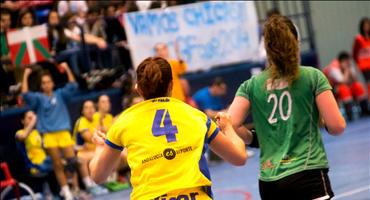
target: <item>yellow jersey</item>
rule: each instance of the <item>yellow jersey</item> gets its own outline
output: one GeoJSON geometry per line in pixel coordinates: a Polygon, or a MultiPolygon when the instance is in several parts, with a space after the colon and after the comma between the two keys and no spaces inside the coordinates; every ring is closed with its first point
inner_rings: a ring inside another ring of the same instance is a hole
{"type": "MultiPolygon", "coordinates": [[[[28,136],[24,141],[25,145],[25,150],[26,148],[28,158],[31,162],[32,163],[38,165],[38,164],[42,164],[46,158],[46,154],[42,146],[42,138],[38,131],[35,128],[28,136]]],[[[23,129],[16,131],[16,135],[20,135],[24,134],[24,130],[23,129]]]]}
{"type": "Polygon", "coordinates": [[[173,81],[172,97],[178,99],[182,101],[185,101],[185,95],[183,87],[181,84],[180,80],[180,76],[185,73],[187,66],[185,62],[181,62],[177,60],[170,60],[168,61],[171,66],[173,81]]]}
{"type": "Polygon", "coordinates": [[[97,123],[97,126],[101,125],[100,123],[102,120],[102,124],[104,127],[106,131],[107,129],[107,132],[112,125],[113,123],[113,116],[110,114],[109,113],[105,115],[103,119],[101,119],[101,114],[99,112],[95,112],[97,113],[94,113],[93,117],[93,121],[97,123]]]}
{"type": "MultiPolygon", "coordinates": [[[[164,195],[171,194],[175,191],[190,189],[194,189],[193,191],[200,189],[210,197],[206,199],[212,199],[211,184],[211,180],[205,156],[204,155],[210,142],[215,138],[219,131],[215,123],[211,120],[202,112],[177,99],[168,97],[147,100],[133,106],[122,113],[111,128],[107,135],[106,144],[113,148],[120,150],[127,147],[128,155],[128,163],[131,169],[131,181],[133,188],[131,195],[131,200],[142,199],[156,199],[164,195]]],[[[190,193],[188,197],[195,193],[190,193]]]]}
{"type": "MultiPolygon", "coordinates": [[[[89,131],[91,135],[94,133],[99,123],[98,121],[93,119],[92,121],[88,120],[86,117],[82,116],[76,121],[76,123],[74,129],[73,138],[76,142],[78,135],[79,134],[80,134],[87,130],[89,131]]],[[[84,141],[84,148],[88,150],[94,150],[95,148],[95,144],[90,141],[84,141]]],[[[81,134],[81,139],[83,139],[83,138],[81,134]]]]}

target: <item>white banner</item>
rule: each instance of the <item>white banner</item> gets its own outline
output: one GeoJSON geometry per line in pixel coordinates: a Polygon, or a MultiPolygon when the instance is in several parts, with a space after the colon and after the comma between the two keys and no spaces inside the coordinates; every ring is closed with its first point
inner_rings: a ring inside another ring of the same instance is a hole
{"type": "Polygon", "coordinates": [[[134,66],[137,67],[144,58],[154,55],[154,46],[158,43],[167,43],[172,57],[175,57],[174,44],[177,43],[182,57],[188,64],[188,71],[192,71],[205,70],[215,66],[240,62],[250,60],[257,55],[259,39],[258,34],[258,21],[254,2],[248,1],[210,1],[166,8],[167,9],[157,9],[146,11],[128,13],[124,15],[125,23],[125,28],[134,66]]]}

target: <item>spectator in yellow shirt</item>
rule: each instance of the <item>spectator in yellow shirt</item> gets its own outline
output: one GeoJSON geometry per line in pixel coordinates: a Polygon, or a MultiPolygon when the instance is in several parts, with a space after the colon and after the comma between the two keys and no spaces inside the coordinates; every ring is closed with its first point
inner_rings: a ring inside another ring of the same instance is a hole
{"type": "Polygon", "coordinates": [[[88,174],[88,162],[93,158],[95,151],[95,145],[92,141],[92,137],[97,126],[98,122],[93,120],[93,116],[96,110],[93,101],[88,100],[83,103],[82,111],[81,112],[82,116],[76,121],[74,129],[74,139],[77,140],[77,144],[84,143],[78,148],[78,152],[77,154],[80,164],[79,168],[82,179],[83,182],[90,194],[96,196],[109,193],[107,189],[95,184],[88,174]],[[83,141],[79,141],[80,138],[83,141]]]}
{"type": "Polygon", "coordinates": [[[107,132],[113,123],[113,117],[110,113],[111,106],[110,99],[108,95],[102,95],[100,96],[99,96],[97,104],[98,106],[98,110],[93,116],[93,120],[97,122],[97,129],[103,132],[103,133],[107,133],[107,132]]]}
{"type": "Polygon", "coordinates": [[[27,156],[30,163],[29,169],[31,174],[35,174],[48,172],[52,170],[52,165],[51,158],[47,157],[46,153],[42,147],[42,138],[39,132],[34,128],[37,121],[37,117],[33,111],[27,111],[24,115],[22,121],[24,128],[17,131],[15,136],[17,140],[24,143],[27,156]]]}
{"type": "Polygon", "coordinates": [[[177,43],[175,43],[175,45],[176,59],[171,59],[169,53],[168,47],[167,44],[163,43],[160,43],[156,44],[154,48],[155,48],[156,56],[161,57],[167,60],[171,66],[172,72],[173,82],[172,97],[173,97],[185,102],[186,98],[185,96],[183,87],[180,80],[182,74],[183,75],[184,74],[187,68],[187,66],[183,59],[181,57],[179,52],[177,43]]]}

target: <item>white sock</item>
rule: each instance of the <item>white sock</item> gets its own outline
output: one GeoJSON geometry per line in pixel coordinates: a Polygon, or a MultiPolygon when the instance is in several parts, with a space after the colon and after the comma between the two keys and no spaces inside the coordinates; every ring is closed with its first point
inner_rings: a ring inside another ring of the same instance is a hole
{"type": "Polygon", "coordinates": [[[63,197],[67,200],[73,199],[73,196],[70,189],[68,185],[65,185],[61,187],[61,193],[63,197]]]}
{"type": "Polygon", "coordinates": [[[83,181],[84,185],[88,188],[93,187],[96,185],[94,181],[88,176],[84,177],[82,181],[83,181]]]}

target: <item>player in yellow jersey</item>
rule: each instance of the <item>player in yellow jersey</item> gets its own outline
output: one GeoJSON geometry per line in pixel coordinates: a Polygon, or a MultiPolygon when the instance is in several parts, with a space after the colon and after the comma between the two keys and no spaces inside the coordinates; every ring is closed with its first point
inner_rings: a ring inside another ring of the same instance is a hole
{"type": "MultiPolygon", "coordinates": [[[[128,163],[131,169],[131,181],[133,188],[131,200],[168,199],[180,199],[199,200],[212,199],[211,178],[204,154],[209,146],[214,152],[227,161],[235,165],[244,165],[247,158],[245,147],[242,140],[237,136],[232,127],[230,117],[225,114],[218,114],[220,131],[216,124],[202,112],[175,98],[171,98],[172,80],[171,66],[165,59],[157,57],[156,58],[148,57],[137,67],[137,83],[136,88],[138,92],[145,100],[124,111],[108,132],[102,151],[94,157],[89,166],[92,178],[97,182],[103,182],[110,173],[124,148],[128,150],[128,163]]],[[[94,134],[94,140],[98,143],[102,143],[102,134],[94,134]]]]}

